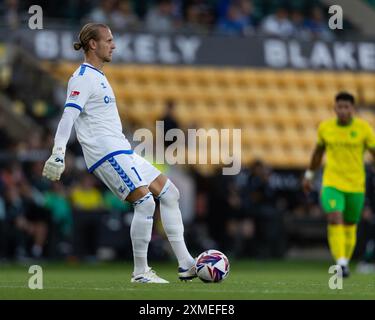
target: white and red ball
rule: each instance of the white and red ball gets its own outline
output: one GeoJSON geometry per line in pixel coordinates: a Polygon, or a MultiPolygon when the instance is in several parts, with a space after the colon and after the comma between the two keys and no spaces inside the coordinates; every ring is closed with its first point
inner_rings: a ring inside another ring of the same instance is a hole
{"type": "Polygon", "coordinates": [[[196,271],[199,278],[204,282],[220,282],[226,278],[229,274],[230,266],[228,258],[221,252],[217,250],[210,249],[210,250],[205,251],[199,255],[196,261],[196,271]]]}

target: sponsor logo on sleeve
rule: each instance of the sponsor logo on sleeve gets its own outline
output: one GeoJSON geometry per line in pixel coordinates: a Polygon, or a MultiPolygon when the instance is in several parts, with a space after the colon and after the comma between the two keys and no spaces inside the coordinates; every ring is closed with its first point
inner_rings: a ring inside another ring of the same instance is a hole
{"type": "Polygon", "coordinates": [[[106,96],[104,98],[104,103],[108,104],[109,103],[114,103],[116,101],[114,97],[106,96]]]}
{"type": "Polygon", "coordinates": [[[79,91],[71,91],[69,98],[71,100],[76,100],[78,97],[80,93],[79,91]]]}

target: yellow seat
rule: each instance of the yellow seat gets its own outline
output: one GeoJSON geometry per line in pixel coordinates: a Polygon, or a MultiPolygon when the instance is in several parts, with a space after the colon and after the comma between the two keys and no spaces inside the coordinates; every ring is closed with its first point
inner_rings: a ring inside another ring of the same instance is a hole
{"type": "Polygon", "coordinates": [[[280,78],[278,72],[272,70],[266,69],[262,69],[264,70],[259,70],[259,72],[255,73],[255,80],[256,84],[260,87],[275,87],[279,86],[281,82],[279,78],[280,78]]]}
{"type": "Polygon", "coordinates": [[[316,81],[318,77],[318,73],[317,72],[307,71],[297,71],[296,82],[299,87],[304,88],[311,86],[318,86],[316,81]]]}
{"type": "Polygon", "coordinates": [[[293,71],[280,71],[278,74],[278,84],[284,88],[293,87],[297,87],[297,72],[293,71]]]}
{"type": "Polygon", "coordinates": [[[363,90],[370,87],[373,88],[375,87],[375,75],[371,73],[359,73],[357,77],[357,84],[359,84],[361,90],[363,90]]]}
{"type": "Polygon", "coordinates": [[[362,93],[363,101],[367,104],[371,105],[375,105],[375,92],[374,87],[368,87],[367,86],[362,88],[362,93]]]}
{"type": "Polygon", "coordinates": [[[337,73],[337,83],[340,90],[345,91],[357,90],[357,83],[355,77],[356,76],[352,73],[347,72],[337,73]]]}
{"type": "Polygon", "coordinates": [[[320,89],[335,87],[337,87],[338,83],[337,78],[337,73],[333,72],[329,72],[321,71],[323,72],[318,72],[317,76],[314,81],[320,89]]]}

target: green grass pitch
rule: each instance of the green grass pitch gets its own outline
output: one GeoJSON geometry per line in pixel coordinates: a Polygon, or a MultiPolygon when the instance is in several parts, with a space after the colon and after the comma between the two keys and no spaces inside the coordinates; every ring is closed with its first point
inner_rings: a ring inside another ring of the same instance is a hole
{"type": "Polygon", "coordinates": [[[231,261],[231,270],[229,276],[222,283],[214,284],[206,284],[197,279],[190,282],[182,282],[177,279],[176,266],[171,263],[153,263],[152,265],[159,275],[169,280],[171,284],[133,284],[129,282],[133,264],[128,262],[124,263],[106,263],[73,265],[58,263],[40,263],[43,269],[43,290],[32,290],[28,288],[28,280],[32,275],[28,273],[29,266],[33,264],[0,264],[0,300],[9,299],[135,299],[143,300],[216,299],[308,299],[375,299],[375,274],[366,275],[353,272],[351,277],[343,280],[343,290],[331,290],[328,285],[329,277],[328,269],[330,264],[328,261],[303,261],[299,260],[271,261],[252,261],[231,261]]]}

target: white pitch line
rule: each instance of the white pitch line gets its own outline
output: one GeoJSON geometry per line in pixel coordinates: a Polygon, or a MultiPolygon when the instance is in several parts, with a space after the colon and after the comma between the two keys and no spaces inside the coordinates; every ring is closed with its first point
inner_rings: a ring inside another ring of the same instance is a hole
{"type": "MultiPolygon", "coordinates": [[[[291,292],[286,290],[248,290],[221,290],[201,289],[190,288],[186,289],[174,289],[174,291],[182,292],[186,292],[187,290],[191,292],[225,293],[233,293],[256,294],[294,294],[311,295],[322,294],[317,292],[295,291],[291,292]]],[[[72,287],[44,287],[43,291],[44,290],[62,290],[83,291],[87,290],[98,291],[117,291],[121,292],[134,291],[142,291],[146,292],[151,291],[155,291],[155,287],[151,288],[143,288],[139,287],[135,288],[106,288],[88,287],[84,288],[72,287]]],[[[343,290],[332,292],[326,292],[326,294],[333,295],[352,295],[352,292],[345,292],[343,288],[343,290]]],[[[9,289],[30,289],[26,286],[4,286],[0,285],[0,288],[9,289]]],[[[360,295],[371,296],[375,296],[373,293],[363,293],[360,295]]]]}

